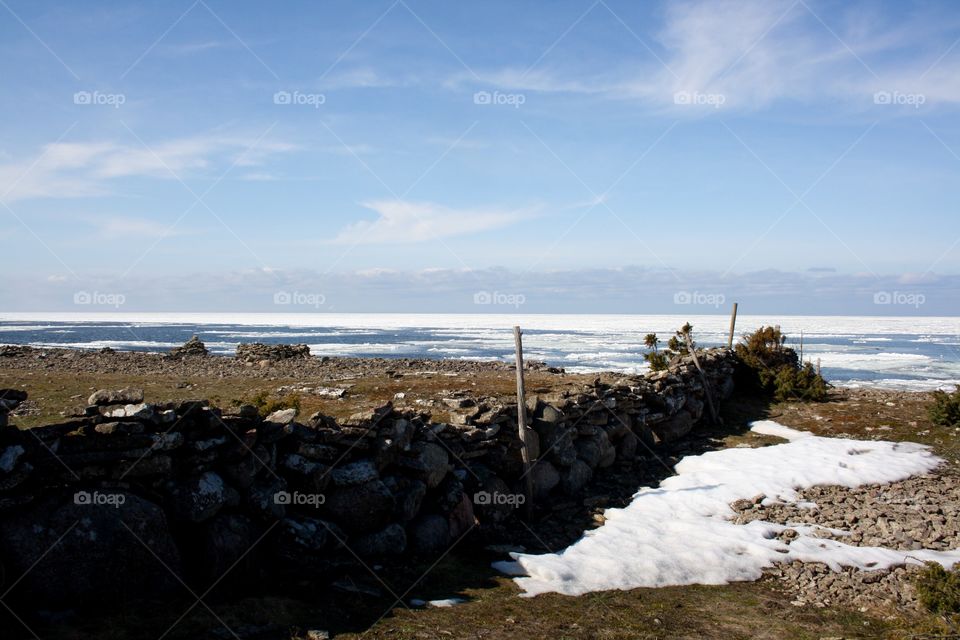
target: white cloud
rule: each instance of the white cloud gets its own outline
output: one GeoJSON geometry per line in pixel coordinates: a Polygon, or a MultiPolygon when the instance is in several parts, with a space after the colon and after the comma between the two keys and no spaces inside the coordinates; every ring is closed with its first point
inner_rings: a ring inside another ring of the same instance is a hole
{"type": "Polygon", "coordinates": [[[215,166],[222,171],[233,164],[246,167],[260,166],[269,155],[291,152],[297,145],[243,136],[196,136],[177,139],[147,147],[137,142],[123,144],[111,141],[85,142],[60,142],[49,144],[33,157],[0,165],[0,198],[7,202],[32,198],[54,197],[58,198],[98,196],[110,193],[109,181],[133,176],[173,179],[177,176],[186,179],[191,172],[206,170],[215,166]]]}
{"type": "MultiPolygon", "coordinates": [[[[695,113],[699,110],[675,102],[677,93],[723,95],[722,109],[761,109],[779,101],[830,103],[841,100],[859,109],[873,108],[873,94],[878,91],[924,94],[927,104],[960,104],[960,48],[948,49],[955,39],[956,19],[918,13],[896,24],[884,24],[879,17],[857,9],[845,14],[823,12],[818,3],[787,0],[696,0],[669,4],[661,28],[645,39],[656,55],[639,46],[637,57],[599,70],[590,66],[575,67],[579,58],[565,59],[565,67],[550,66],[559,56],[547,57],[534,69],[505,68],[481,73],[484,83],[506,90],[597,95],[615,99],[630,99],[677,113],[695,113]],[[918,50],[916,42],[930,45],[918,50]]],[[[474,83],[471,75],[460,72],[446,82],[451,89],[474,83]]],[[[623,29],[623,38],[633,37],[623,29]]],[[[605,16],[616,25],[616,17],[605,16]]]]}
{"type": "Polygon", "coordinates": [[[378,214],[378,218],[372,221],[359,221],[348,226],[336,237],[335,242],[349,244],[411,243],[435,240],[442,238],[481,232],[510,225],[522,218],[533,214],[531,210],[507,210],[496,208],[466,208],[456,209],[434,203],[393,200],[381,200],[360,203],[378,214]]]}

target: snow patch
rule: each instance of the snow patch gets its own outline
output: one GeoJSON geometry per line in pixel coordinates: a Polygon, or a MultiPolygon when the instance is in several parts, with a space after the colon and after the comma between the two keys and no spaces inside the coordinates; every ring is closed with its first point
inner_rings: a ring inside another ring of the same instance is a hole
{"type": "Polygon", "coordinates": [[[798,490],[817,485],[856,486],[897,481],[933,470],[942,461],[920,444],[818,437],[768,420],[752,424],[753,432],[785,438],[786,443],[758,448],[734,448],[687,457],[675,466],[678,474],[663,481],[659,487],[641,489],[626,508],[606,510],[603,527],[586,532],[580,540],[560,553],[540,555],[510,553],[514,560],[494,563],[494,567],[515,578],[526,597],[548,592],[576,595],[605,590],[692,584],[719,584],[760,579],[763,569],[777,562],[823,562],[836,571],[845,565],[873,571],[899,564],[934,561],[948,567],[960,561],[960,550],[941,552],[925,550],[901,551],[877,547],[858,547],[815,536],[816,527],[793,527],[800,535],[788,545],[775,537],[788,526],[757,520],[741,526],[734,523],[733,501],[764,494],[767,501],[798,502],[798,490]]]}

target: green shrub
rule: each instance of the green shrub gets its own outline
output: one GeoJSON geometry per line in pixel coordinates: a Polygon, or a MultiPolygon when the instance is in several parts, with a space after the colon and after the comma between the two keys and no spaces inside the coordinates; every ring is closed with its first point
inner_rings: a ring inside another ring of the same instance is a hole
{"type": "Polygon", "coordinates": [[[260,391],[245,403],[250,404],[256,407],[260,415],[264,417],[276,411],[291,408],[295,408],[299,413],[300,407],[300,396],[296,395],[286,396],[278,398],[272,398],[269,392],[265,391],[260,391]]]}
{"type": "Polygon", "coordinates": [[[786,337],[778,327],[762,327],[756,331],[743,336],[743,340],[734,347],[739,361],[738,374],[738,384],[761,391],[774,397],[778,401],[797,399],[809,401],[822,401],[826,399],[829,385],[814,369],[810,363],[801,364],[796,352],[785,345],[786,337]]]}
{"type": "Polygon", "coordinates": [[[933,403],[928,409],[928,414],[932,422],[936,425],[944,427],[960,427],[960,386],[958,386],[954,392],[948,393],[938,390],[933,392],[933,403]]]}
{"type": "Polygon", "coordinates": [[[652,371],[657,371],[667,369],[672,358],[676,356],[688,355],[692,349],[696,348],[692,335],[693,326],[687,323],[668,340],[668,348],[661,351],[658,347],[660,341],[656,334],[652,333],[645,336],[644,342],[647,347],[654,350],[643,355],[645,359],[650,365],[652,371]]]}
{"type": "Polygon", "coordinates": [[[928,562],[915,579],[914,583],[919,601],[930,612],[942,615],[955,614],[960,613],[960,571],[956,570],[947,571],[938,563],[928,562]]]}

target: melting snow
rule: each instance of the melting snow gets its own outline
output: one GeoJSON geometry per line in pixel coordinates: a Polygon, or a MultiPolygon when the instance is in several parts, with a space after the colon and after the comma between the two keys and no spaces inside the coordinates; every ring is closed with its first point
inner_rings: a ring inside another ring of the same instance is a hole
{"type": "Polygon", "coordinates": [[[729,503],[763,493],[771,501],[797,502],[798,490],[816,485],[855,486],[898,481],[934,469],[942,461],[921,444],[817,437],[767,420],[752,424],[753,432],[786,438],[786,443],[760,448],[733,448],[685,458],[675,467],[678,474],[663,481],[659,488],[642,488],[626,508],[605,511],[606,523],[560,553],[541,555],[510,553],[515,560],[495,563],[496,568],[513,576],[527,597],[547,592],[577,595],[604,590],[691,584],[718,584],[759,579],[763,569],[777,562],[824,562],[836,571],[842,566],[853,566],[863,570],[882,569],[898,564],[935,561],[949,567],[960,560],[960,550],[941,552],[925,550],[900,551],[878,547],[858,547],[815,536],[816,527],[792,526],[800,535],[788,545],[775,538],[786,526],[757,520],[741,526],[731,520],[735,515],[729,503]]]}

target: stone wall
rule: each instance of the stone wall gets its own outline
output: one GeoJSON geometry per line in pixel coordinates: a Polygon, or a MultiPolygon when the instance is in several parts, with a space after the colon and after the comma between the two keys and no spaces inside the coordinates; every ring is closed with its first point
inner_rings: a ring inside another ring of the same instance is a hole
{"type": "MultiPolygon", "coordinates": [[[[182,589],[180,579],[203,589],[231,570],[229,582],[294,575],[314,578],[358,557],[440,553],[474,527],[493,527],[510,517],[524,501],[524,482],[515,405],[498,405],[459,396],[445,399],[453,418],[441,424],[415,409],[388,405],[338,421],[318,414],[300,422],[292,409],[261,418],[252,406],[227,413],[200,400],[146,405],[138,389],[95,392],[83,414],[69,421],[22,431],[6,424],[6,413],[24,399],[22,392],[0,392],[0,464],[0,592],[23,574],[12,595],[40,608],[56,608],[121,598],[162,596],[182,589]]],[[[703,380],[690,360],[682,359],[667,371],[625,379],[623,386],[594,385],[581,390],[529,398],[528,413],[536,465],[531,470],[536,505],[586,491],[595,472],[663,442],[681,439],[704,417],[703,380]]],[[[732,393],[734,356],[725,350],[709,350],[700,355],[715,400],[732,393]]]]}

